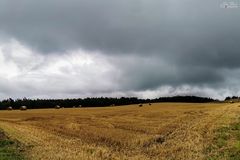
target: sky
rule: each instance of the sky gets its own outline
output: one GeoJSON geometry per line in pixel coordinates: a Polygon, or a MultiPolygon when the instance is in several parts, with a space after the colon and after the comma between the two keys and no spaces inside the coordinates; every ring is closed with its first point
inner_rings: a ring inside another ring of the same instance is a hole
{"type": "Polygon", "coordinates": [[[227,96],[240,95],[240,7],[222,7],[223,3],[233,2],[238,4],[238,0],[210,0],[116,0],[38,0],[0,0],[0,99],[10,98],[77,98],[106,96],[111,97],[132,96],[142,98],[154,98],[162,96],[191,95],[223,99],[227,96]]]}

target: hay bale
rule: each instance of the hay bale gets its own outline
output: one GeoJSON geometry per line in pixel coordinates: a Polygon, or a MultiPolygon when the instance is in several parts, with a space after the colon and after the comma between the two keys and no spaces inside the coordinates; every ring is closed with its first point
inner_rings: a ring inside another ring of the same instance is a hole
{"type": "Polygon", "coordinates": [[[149,107],[150,106],[153,104],[149,103],[149,107]]]}
{"type": "Polygon", "coordinates": [[[26,106],[22,106],[21,105],[20,110],[23,111],[27,110],[27,107],[26,106]]]}
{"type": "Polygon", "coordinates": [[[143,107],[143,104],[139,104],[139,107],[143,107]]]}
{"type": "Polygon", "coordinates": [[[10,106],[6,109],[9,110],[10,110],[10,111],[14,109],[10,106]]]}
{"type": "Polygon", "coordinates": [[[58,104],[57,106],[56,104],[55,109],[60,109],[61,108],[58,104]]]}

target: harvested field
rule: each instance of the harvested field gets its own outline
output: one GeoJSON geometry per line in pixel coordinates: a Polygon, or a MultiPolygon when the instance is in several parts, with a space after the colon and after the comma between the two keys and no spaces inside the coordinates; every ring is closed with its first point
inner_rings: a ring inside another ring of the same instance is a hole
{"type": "Polygon", "coordinates": [[[141,107],[135,105],[120,107],[94,108],[80,108],[62,109],[58,110],[54,109],[28,110],[24,112],[16,110],[12,111],[0,111],[0,126],[5,132],[9,136],[16,139],[28,147],[27,154],[30,159],[37,159],[52,160],[56,159],[73,160],[96,160],[111,159],[148,160],[152,159],[161,160],[171,159],[175,160],[179,159],[204,159],[208,156],[205,150],[211,143],[215,136],[214,131],[219,127],[223,125],[227,125],[238,119],[240,111],[238,103],[230,104],[221,103],[217,104],[212,103],[206,104],[172,103],[159,103],[161,104],[144,105],[141,107]]]}

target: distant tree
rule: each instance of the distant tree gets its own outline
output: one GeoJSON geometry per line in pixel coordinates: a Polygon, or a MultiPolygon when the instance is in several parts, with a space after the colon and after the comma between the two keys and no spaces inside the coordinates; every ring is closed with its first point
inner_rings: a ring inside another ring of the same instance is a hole
{"type": "Polygon", "coordinates": [[[231,97],[227,97],[226,96],[225,101],[230,100],[231,100],[231,97]]]}
{"type": "Polygon", "coordinates": [[[233,96],[232,99],[238,99],[238,97],[237,96],[233,96]]]}

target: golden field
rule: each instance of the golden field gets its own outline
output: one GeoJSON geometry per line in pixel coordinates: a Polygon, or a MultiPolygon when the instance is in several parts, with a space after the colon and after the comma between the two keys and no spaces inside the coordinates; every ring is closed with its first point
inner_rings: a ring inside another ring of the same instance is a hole
{"type": "Polygon", "coordinates": [[[92,108],[50,109],[45,109],[21,111],[16,110],[12,111],[0,111],[0,126],[7,134],[10,137],[17,140],[26,146],[26,153],[30,159],[55,160],[116,160],[167,160],[184,160],[205,159],[208,154],[204,152],[214,138],[214,132],[218,127],[232,123],[239,117],[240,109],[237,104],[219,103],[194,104],[186,103],[160,103],[150,105],[146,104],[142,107],[138,107],[138,105],[134,105],[118,107],[92,108]]]}

